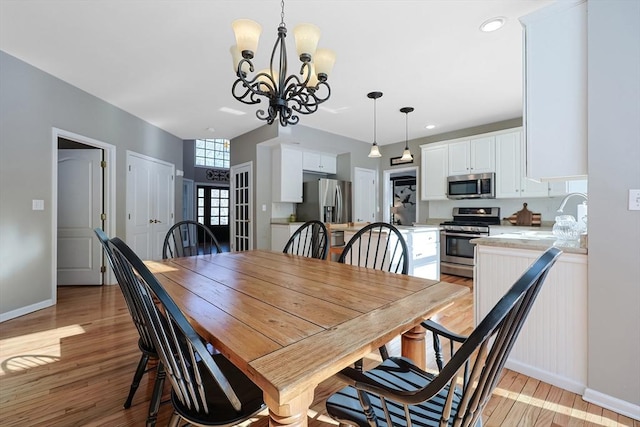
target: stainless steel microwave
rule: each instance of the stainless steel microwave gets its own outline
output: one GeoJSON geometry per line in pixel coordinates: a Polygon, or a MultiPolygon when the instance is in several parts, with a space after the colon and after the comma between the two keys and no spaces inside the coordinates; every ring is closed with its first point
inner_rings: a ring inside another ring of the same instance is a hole
{"type": "Polygon", "coordinates": [[[481,174],[474,174],[450,176],[447,179],[447,197],[450,199],[464,199],[495,198],[495,173],[483,173],[481,174]]]}

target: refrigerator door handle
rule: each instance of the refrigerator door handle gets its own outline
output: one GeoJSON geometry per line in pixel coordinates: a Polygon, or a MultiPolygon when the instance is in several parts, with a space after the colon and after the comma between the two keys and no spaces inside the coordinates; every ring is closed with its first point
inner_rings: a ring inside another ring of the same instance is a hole
{"type": "Polygon", "coordinates": [[[337,184],[336,189],[336,210],[337,208],[336,222],[342,223],[343,222],[342,201],[342,195],[341,186],[337,184]]]}

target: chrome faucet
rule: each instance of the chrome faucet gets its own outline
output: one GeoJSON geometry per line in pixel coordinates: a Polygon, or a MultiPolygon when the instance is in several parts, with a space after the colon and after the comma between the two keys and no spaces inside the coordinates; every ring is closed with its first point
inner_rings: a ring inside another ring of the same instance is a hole
{"type": "Polygon", "coordinates": [[[587,201],[587,195],[583,193],[575,192],[577,193],[571,193],[565,196],[561,203],[561,204],[557,211],[558,212],[562,213],[565,206],[568,200],[569,199],[573,196],[580,196],[584,198],[586,203],[587,201]]]}

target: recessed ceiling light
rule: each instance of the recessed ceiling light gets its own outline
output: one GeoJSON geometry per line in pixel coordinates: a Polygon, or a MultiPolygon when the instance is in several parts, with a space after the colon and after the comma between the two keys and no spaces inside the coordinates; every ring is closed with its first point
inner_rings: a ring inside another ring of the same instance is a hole
{"type": "Polygon", "coordinates": [[[486,32],[491,32],[499,29],[504,25],[506,21],[506,17],[496,17],[488,20],[481,24],[480,29],[481,31],[486,32]]]}
{"type": "Polygon", "coordinates": [[[428,124],[430,125],[426,125],[425,128],[430,130],[435,128],[436,126],[432,124],[428,124]]]}
{"type": "Polygon", "coordinates": [[[215,128],[211,127],[206,128],[206,130],[210,132],[215,132],[215,128]]]}

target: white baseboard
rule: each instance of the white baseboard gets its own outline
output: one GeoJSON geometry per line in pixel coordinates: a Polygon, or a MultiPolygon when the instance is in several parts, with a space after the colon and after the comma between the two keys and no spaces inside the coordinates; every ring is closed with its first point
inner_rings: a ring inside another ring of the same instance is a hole
{"type": "Polygon", "coordinates": [[[512,370],[542,381],[552,385],[572,392],[581,395],[586,391],[586,383],[582,382],[530,366],[517,361],[509,360],[506,362],[505,367],[512,370]]]}
{"type": "Polygon", "coordinates": [[[640,421],[640,405],[636,405],[631,403],[602,393],[588,388],[584,391],[583,399],[586,401],[592,403],[620,414],[634,419],[640,421]]]}
{"type": "Polygon", "coordinates": [[[0,314],[0,322],[2,322],[42,309],[52,306],[56,303],[51,299],[50,299],[28,306],[24,307],[8,312],[0,314]]]}

